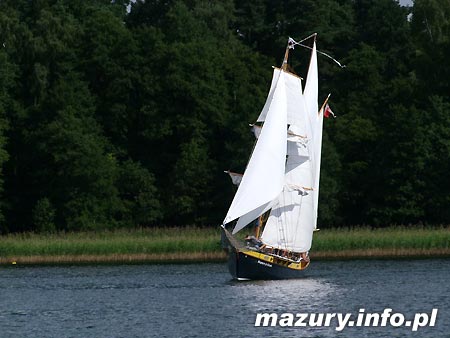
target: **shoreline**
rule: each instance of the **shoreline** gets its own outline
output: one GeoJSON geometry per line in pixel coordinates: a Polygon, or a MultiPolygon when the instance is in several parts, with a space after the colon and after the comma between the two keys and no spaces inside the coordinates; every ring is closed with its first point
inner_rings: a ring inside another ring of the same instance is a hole
{"type": "Polygon", "coordinates": [[[187,253],[176,253],[154,254],[117,254],[95,255],[90,254],[45,256],[46,255],[23,256],[19,256],[7,258],[0,258],[0,266],[9,265],[56,265],[79,264],[86,264],[90,265],[101,264],[167,264],[172,263],[176,264],[183,263],[193,263],[224,262],[226,258],[225,253],[221,252],[191,252],[187,253]]]}
{"type": "MultiPolygon", "coordinates": [[[[70,255],[39,255],[7,257],[0,257],[0,266],[21,265],[72,265],[120,264],[170,264],[205,263],[225,263],[227,258],[226,253],[222,251],[220,252],[198,252],[151,254],[117,254],[95,255],[90,254],[70,255]]],[[[450,248],[442,249],[373,249],[361,250],[363,249],[352,250],[311,252],[311,261],[344,260],[361,260],[384,259],[421,259],[444,258],[450,258],[450,248]]]]}
{"type": "MultiPolygon", "coordinates": [[[[181,227],[177,228],[157,228],[151,228],[90,232],[67,233],[63,232],[50,234],[20,233],[0,236],[0,266],[27,265],[117,264],[169,264],[223,262],[227,259],[220,243],[221,234],[218,228],[181,227]]],[[[352,228],[326,229],[315,234],[310,254],[312,261],[331,260],[380,259],[403,259],[450,258],[450,225],[437,227],[407,227],[395,226],[379,229],[373,229],[364,227],[352,228]]]]}

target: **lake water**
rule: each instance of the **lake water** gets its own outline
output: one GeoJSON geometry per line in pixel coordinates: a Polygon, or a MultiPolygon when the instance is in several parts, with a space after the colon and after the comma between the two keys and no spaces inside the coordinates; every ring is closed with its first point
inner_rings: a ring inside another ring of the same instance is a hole
{"type": "Polygon", "coordinates": [[[109,337],[325,337],[450,337],[450,260],[425,260],[313,262],[304,278],[297,280],[241,282],[231,281],[225,264],[89,266],[45,267],[0,267],[0,337],[109,337]],[[349,327],[338,333],[334,324],[329,327],[254,327],[257,312],[282,313],[352,313],[356,316],[362,307],[367,312],[381,312],[388,307],[412,320],[415,313],[430,313],[433,308],[439,309],[435,326],[419,328],[417,332],[411,332],[411,327],[349,327]]]}

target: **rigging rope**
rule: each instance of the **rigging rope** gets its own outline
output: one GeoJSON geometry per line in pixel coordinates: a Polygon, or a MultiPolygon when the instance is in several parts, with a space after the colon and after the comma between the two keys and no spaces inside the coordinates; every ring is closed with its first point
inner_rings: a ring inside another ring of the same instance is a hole
{"type": "MultiPolygon", "coordinates": [[[[303,39],[298,42],[293,39],[289,37],[288,44],[288,45],[290,49],[294,49],[295,45],[298,45],[305,48],[312,50],[313,48],[303,44],[301,43],[317,35],[317,33],[315,33],[303,39]]],[[[318,50],[316,50],[317,52],[318,53],[327,57],[332,60],[342,68],[345,68],[346,66],[347,65],[343,65],[337,60],[328,54],[318,50]]]]}

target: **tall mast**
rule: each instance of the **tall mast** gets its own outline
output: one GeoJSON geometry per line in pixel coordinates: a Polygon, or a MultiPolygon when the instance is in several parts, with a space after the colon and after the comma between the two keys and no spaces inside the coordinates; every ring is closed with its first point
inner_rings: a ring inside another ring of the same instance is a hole
{"type": "Polygon", "coordinates": [[[288,61],[290,46],[289,42],[288,41],[288,45],[287,45],[285,53],[283,62],[281,68],[283,69],[281,70],[287,71],[288,61]]]}

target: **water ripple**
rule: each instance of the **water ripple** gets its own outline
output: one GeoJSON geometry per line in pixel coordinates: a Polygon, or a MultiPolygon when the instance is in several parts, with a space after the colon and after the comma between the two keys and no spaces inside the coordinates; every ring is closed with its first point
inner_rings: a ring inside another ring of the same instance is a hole
{"type": "Polygon", "coordinates": [[[425,261],[366,261],[344,262],[313,262],[305,278],[296,280],[235,282],[231,280],[224,264],[103,266],[43,267],[28,267],[4,269],[0,275],[0,319],[1,337],[128,337],[316,337],[407,337],[413,334],[409,329],[399,328],[394,331],[384,328],[349,328],[339,335],[333,328],[284,328],[277,327],[255,328],[254,321],[257,312],[293,313],[308,312],[357,312],[361,307],[374,312],[390,307],[411,317],[415,312],[428,312],[433,308],[439,308],[437,327],[420,329],[413,337],[449,337],[450,323],[444,318],[450,318],[450,296],[448,290],[450,275],[448,260],[429,260],[425,261]]]}

